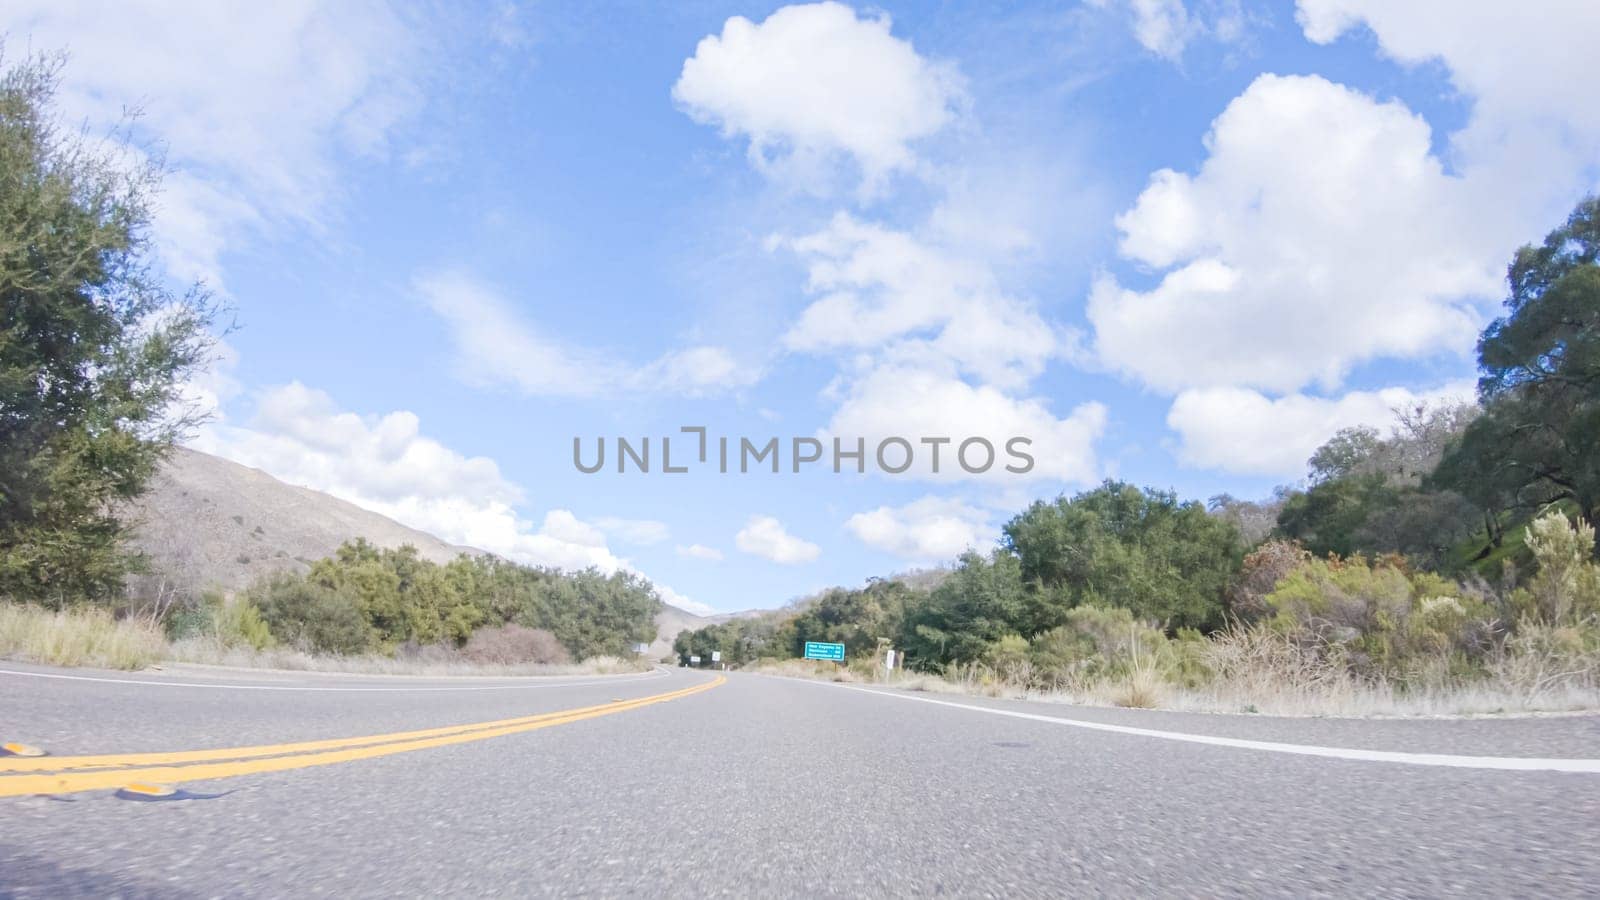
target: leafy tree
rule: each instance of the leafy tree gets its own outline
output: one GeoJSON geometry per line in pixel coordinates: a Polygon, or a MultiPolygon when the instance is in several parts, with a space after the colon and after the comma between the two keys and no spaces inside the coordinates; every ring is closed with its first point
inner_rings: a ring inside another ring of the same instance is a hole
{"type": "Polygon", "coordinates": [[[948,662],[966,662],[983,659],[991,643],[1020,630],[1019,625],[1027,620],[1027,598],[1022,579],[1022,567],[1017,555],[998,549],[986,557],[972,550],[962,555],[955,570],[927,596],[925,602],[907,610],[901,641],[913,666],[928,668],[948,662]]]}
{"type": "Polygon", "coordinates": [[[1231,524],[1238,530],[1243,541],[1248,546],[1258,545],[1270,536],[1277,523],[1277,518],[1287,499],[1293,493],[1288,487],[1279,487],[1271,499],[1263,501],[1242,500],[1225,493],[1212,496],[1207,502],[1207,509],[1210,514],[1231,524]]]}
{"type": "Polygon", "coordinates": [[[879,639],[891,639],[899,633],[908,599],[914,592],[898,580],[872,579],[864,589],[831,589],[812,601],[793,620],[792,638],[796,656],[802,651],[805,641],[844,643],[849,658],[876,652],[879,639]]]}
{"type": "MultiPolygon", "coordinates": [[[[351,610],[371,636],[362,649],[391,649],[403,643],[463,647],[482,627],[497,629],[486,641],[513,649],[554,638],[570,656],[625,655],[633,643],[653,641],[660,602],[650,582],[630,573],[603,574],[593,569],[572,573],[522,566],[490,556],[462,556],[443,566],[421,558],[413,546],[385,550],[360,539],[342,545],[333,556],[315,562],[305,577],[283,576],[256,589],[265,597],[293,586],[300,592],[289,594],[294,612],[277,616],[288,625],[272,626],[281,639],[295,641],[307,630],[302,618],[326,614],[334,619],[331,628],[342,629],[351,610]]],[[[540,648],[540,658],[553,656],[540,648]]]]}
{"type": "Polygon", "coordinates": [[[0,594],[30,599],[104,599],[116,596],[136,559],[122,545],[126,525],[115,512],[118,503],[138,495],[173,442],[194,420],[180,402],[182,385],[209,358],[211,307],[203,290],[175,296],[151,261],[149,198],[160,180],[158,163],[125,169],[106,151],[59,131],[51,113],[59,63],[35,57],[0,74],[0,594]]]}
{"type": "Polygon", "coordinates": [[[1391,487],[1417,487],[1436,468],[1448,447],[1479,414],[1478,406],[1468,403],[1421,403],[1411,407],[1395,409],[1394,431],[1386,438],[1369,425],[1342,429],[1314,452],[1308,463],[1311,484],[1318,485],[1345,478],[1379,476],[1391,487]]]}
{"type": "Polygon", "coordinates": [[[1369,426],[1357,426],[1342,429],[1314,452],[1308,463],[1311,483],[1315,485],[1358,476],[1380,475],[1377,464],[1383,442],[1378,430],[1369,426]]]}
{"type": "Polygon", "coordinates": [[[1537,508],[1557,500],[1572,500],[1591,522],[1600,516],[1600,403],[1600,225],[1600,198],[1590,197],[1579,204],[1565,224],[1548,235],[1542,245],[1520,248],[1509,267],[1507,313],[1488,326],[1479,340],[1479,397],[1486,411],[1450,449],[1437,478],[1488,507],[1537,508]]]}
{"type": "Polygon", "coordinates": [[[1315,555],[1402,554],[1421,565],[1440,566],[1456,544],[1469,537],[1481,522],[1478,508],[1460,493],[1439,485],[1431,476],[1446,448],[1478,414],[1470,405],[1419,406],[1397,411],[1397,427],[1387,438],[1371,427],[1344,428],[1314,453],[1309,462],[1310,488],[1288,495],[1278,514],[1277,534],[1298,542],[1315,555]]]}
{"type": "Polygon", "coordinates": [[[1040,500],[1004,527],[1004,544],[1018,556],[1022,579],[1035,588],[1021,632],[1025,637],[1061,624],[1064,610],[1084,604],[1127,608],[1138,618],[1155,621],[1169,628],[1190,627],[1209,629],[1223,624],[1223,593],[1244,551],[1235,526],[1212,516],[1197,502],[1180,503],[1172,492],[1147,490],[1110,480],[1097,489],[1049,503],[1040,500]]]}
{"type": "Polygon", "coordinates": [[[1369,548],[1363,546],[1363,530],[1370,517],[1398,502],[1398,491],[1390,487],[1380,473],[1327,478],[1315,484],[1308,490],[1289,497],[1278,517],[1278,531],[1283,537],[1299,542],[1314,554],[1320,556],[1331,554],[1348,556],[1369,548]]]}

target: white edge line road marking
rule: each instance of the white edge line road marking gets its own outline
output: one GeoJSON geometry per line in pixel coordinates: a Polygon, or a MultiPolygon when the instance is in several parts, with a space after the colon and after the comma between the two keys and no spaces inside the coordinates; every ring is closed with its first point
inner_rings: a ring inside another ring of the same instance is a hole
{"type": "MultiPolygon", "coordinates": [[[[188,682],[47,673],[0,669],[0,675],[123,684],[238,690],[317,692],[447,692],[513,690],[610,684],[663,677],[670,673],[658,668],[654,672],[635,675],[610,676],[599,680],[471,686],[385,687],[352,687],[232,684],[226,683],[188,682]]],[[[522,676],[528,678],[538,678],[542,676],[522,676]]],[[[312,674],[340,674],[336,673],[307,673],[312,674]]]]}
{"type": "Polygon", "coordinates": [[[893,699],[932,704],[981,713],[1112,733],[1233,748],[1349,760],[1460,768],[1521,771],[1549,771],[1600,774],[1600,759],[1473,756],[1371,750],[1263,741],[1151,729],[1102,723],[952,702],[891,691],[798,679],[791,679],[819,686],[839,688],[893,699]]]}

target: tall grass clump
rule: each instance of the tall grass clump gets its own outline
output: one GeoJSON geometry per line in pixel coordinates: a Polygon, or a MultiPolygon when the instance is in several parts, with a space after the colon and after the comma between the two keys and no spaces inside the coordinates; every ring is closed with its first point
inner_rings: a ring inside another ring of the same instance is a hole
{"type": "Polygon", "coordinates": [[[95,607],[71,608],[55,611],[36,606],[4,602],[0,606],[0,655],[31,662],[63,666],[85,666],[129,670],[143,668],[163,658],[167,645],[160,629],[144,621],[116,618],[107,610],[95,607]]]}

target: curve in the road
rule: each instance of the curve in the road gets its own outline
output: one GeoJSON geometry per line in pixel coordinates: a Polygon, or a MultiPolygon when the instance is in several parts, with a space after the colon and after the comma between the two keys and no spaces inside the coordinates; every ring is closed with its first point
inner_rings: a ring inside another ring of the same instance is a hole
{"type": "Polygon", "coordinates": [[[675,691],[534,716],[415,731],[301,743],[167,753],[16,759],[0,761],[0,772],[23,773],[49,770],[48,774],[0,774],[0,797],[67,793],[116,788],[135,782],[169,783],[210,780],[348,762],[511,735],[632,710],[701,693],[723,684],[726,679],[719,675],[711,681],[675,691]]]}

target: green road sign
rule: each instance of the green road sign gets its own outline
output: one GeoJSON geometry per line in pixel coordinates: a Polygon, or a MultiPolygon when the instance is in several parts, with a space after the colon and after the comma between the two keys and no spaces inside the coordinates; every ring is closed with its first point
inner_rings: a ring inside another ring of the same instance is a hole
{"type": "Polygon", "coordinates": [[[804,658],[843,662],[845,658],[845,645],[841,643],[805,642],[804,658]]]}

